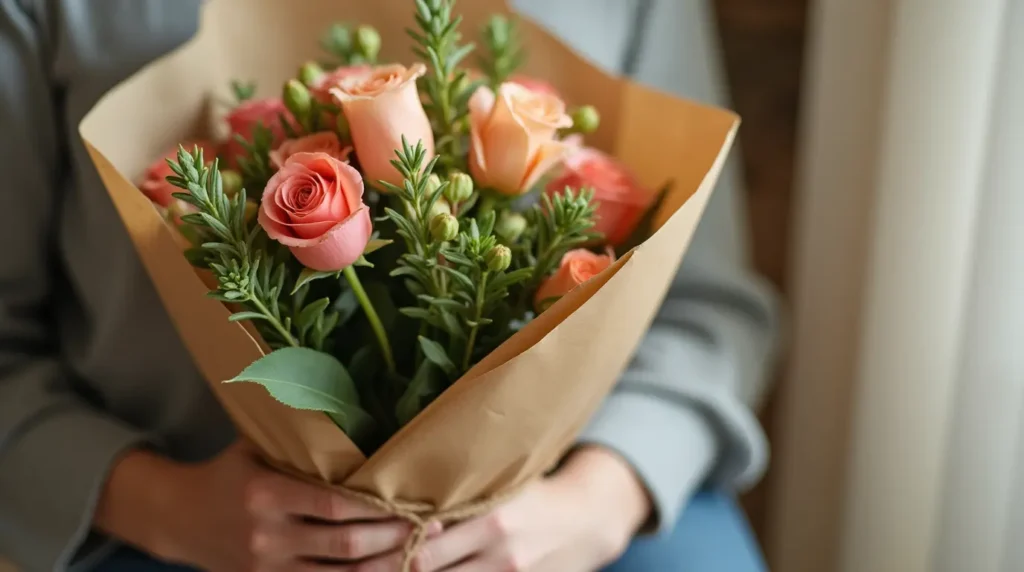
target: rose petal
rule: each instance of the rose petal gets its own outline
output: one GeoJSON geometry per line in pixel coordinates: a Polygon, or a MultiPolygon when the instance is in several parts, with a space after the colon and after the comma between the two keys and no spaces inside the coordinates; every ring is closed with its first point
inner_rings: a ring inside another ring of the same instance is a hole
{"type": "Polygon", "coordinates": [[[354,263],[363,253],[372,233],[372,226],[368,207],[363,206],[349,217],[315,239],[308,240],[289,238],[277,239],[283,244],[288,246],[293,255],[306,267],[320,271],[335,271],[344,269],[354,263]]]}

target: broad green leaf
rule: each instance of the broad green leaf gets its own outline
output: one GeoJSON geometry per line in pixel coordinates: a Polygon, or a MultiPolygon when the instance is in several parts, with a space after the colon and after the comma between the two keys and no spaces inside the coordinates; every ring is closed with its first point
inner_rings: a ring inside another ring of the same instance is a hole
{"type": "Polygon", "coordinates": [[[291,294],[294,295],[303,286],[313,281],[328,277],[333,277],[337,280],[340,276],[340,272],[336,271],[328,272],[319,271],[307,268],[303,268],[299,275],[291,294]]]}
{"type": "Polygon", "coordinates": [[[373,429],[374,421],[361,407],[355,385],[344,366],[331,355],[303,347],[287,347],[275,351],[259,359],[226,383],[251,382],[261,385],[279,402],[294,409],[320,411],[327,413],[344,432],[357,442],[373,429]]]}
{"type": "Polygon", "coordinates": [[[372,253],[394,242],[393,240],[385,239],[371,239],[367,244],[367,245],[364,249],[363,254],[364,256],[368,254],[372,253]]]}
{"type": "Polygon", "coordinates": [[[424,359],[397,404],[395,412],[397,420],[400,426],[407,424],[422,410],[425,400],[438,392],[439,388],[436,382],[435,367],[432,362],[424,359]]]}
{"type": "Polygon", "coordinates": [[[418,340],[426,358],[441,368],[444,372],[450,376],[456,375],[456,367],[447,354],[443,347],[435,341],[429,339],[423,336],[419,336],[418,340]]]}

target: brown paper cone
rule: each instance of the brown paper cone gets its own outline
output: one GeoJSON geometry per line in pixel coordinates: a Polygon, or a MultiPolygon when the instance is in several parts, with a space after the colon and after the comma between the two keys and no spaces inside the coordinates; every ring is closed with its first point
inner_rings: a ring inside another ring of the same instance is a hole
{"type": "MultiPolygon", "coordinates": [[[[205,295],[207,289],[182,256],[179,245],[145,196],[131,183],[153,159],[217,113],[216,97],[225,97],[229,79],[255,79],[266,92],[276,91],[302,62],[319,56],[314,40],[328,21],[341,20],[376,25],[384,39],[384,57],[407,63],[412,59],[404,29],[412,23],[413,1],[304,0],[298,3],[270,0],[210,0],[205,4],[200,32],[190,43],[138,73],[107,94],[81,123],[80,132],[130,235],[188,349],[238,427],[275,462],[322,481],[372,493],[386,500],[419,501],[445,509],[505,492],[543,473],[558,460],[619,378],[654,315],[688,245],[734,137],[739,118],[729,112],[680,100],[602,73],[528,20],[522,22],[523,35],[533,56],[525,73],[551,81],[571,103],[593,103],[602,114],[602,127],[587,142],[615,155],[636,171],[642,183],[655,188],[673,180],[673,189],[657,216],[659,231],[600,275],[571,293],[482,361],[367,460],[325,415],[289,409],[273,400],[262,388],[251,384],[222,384],[262,355],[260,344],[241,325],[227,321],[229,310],[205,295]]],[[[460,1],[465,37],[473,37],[489,13],[507,10],[500,0],[460,1]]]]}

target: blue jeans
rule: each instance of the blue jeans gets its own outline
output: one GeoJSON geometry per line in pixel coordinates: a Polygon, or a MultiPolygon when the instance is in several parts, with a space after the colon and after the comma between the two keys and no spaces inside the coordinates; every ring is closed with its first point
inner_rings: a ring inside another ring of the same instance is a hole
{"type": "MultiPolygon", "coordinates": [[[[767,572],[760,553],[742,513],[732,498],[719,493],[705,492],[697,495],[692,499],[675,530],[667,536],[635,540],[619,561],[607,568],[604,572],[767,572]]],[[[160,563],[140,553],[122,548],[97,567],[94,572],[190,572],[189,569],[160,563]]]]}

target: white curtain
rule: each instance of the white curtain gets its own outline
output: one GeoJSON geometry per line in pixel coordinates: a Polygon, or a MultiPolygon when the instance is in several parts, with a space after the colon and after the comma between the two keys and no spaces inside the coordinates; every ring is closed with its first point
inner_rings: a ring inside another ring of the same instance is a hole
{"type": "Polygon", "coordinates": [[[794,356],[782,399],[772,524],[767,548],[775,570],[783,572],[1006,572],[1024,570],[1024,365],[1024,36],[1024,0],[817,0],[814,11],[806,81],[799,224],[796,236],[794,356]]]}

